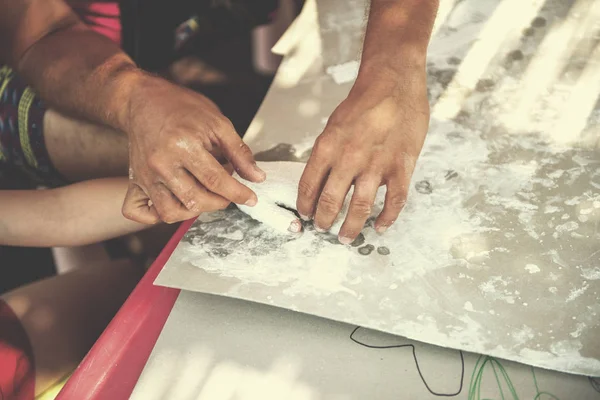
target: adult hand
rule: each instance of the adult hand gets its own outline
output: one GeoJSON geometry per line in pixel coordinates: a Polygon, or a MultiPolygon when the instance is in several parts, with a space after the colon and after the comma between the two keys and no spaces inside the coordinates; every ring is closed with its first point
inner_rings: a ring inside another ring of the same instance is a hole
{"type": "Polygon", "coordinates": [[[316,142],[299,184],[297,210],[304,219],[314,218],[315,229],[322,231],[329,230],[340,210],[351,185],[355,185],[348,214],[340,230],[339,241],[348,245],[358,236],[371,212],[379,186],[387,185],[384,208],[376,220],[375,228],[380,234],[394,223],[405,203],[414,167],[423,145],[429,122],[429,108],[426,85],[425,68],[404,69],[401,76],[392,73],[386,76],[381,75],[376,79],[357,81],[348,96],[332,114],[324,130],[316,142]]]}
{"type": "Polygon", "coordinates": [[[252,182],[259,182],[265,180],[265,174],[257,167],[250,149],[239,137],[230,121],[220,113],[218,107],[204,96],[155,77],[146,77],[143,82],[137,82],[129,101],[130,183],[123,207],[125,217],[141,223],[151,224],[161,221],[172,223],[196,217],[201,213],[226,208],[230,202],[252,206],[257,202],[256,194],[246,186],[233,178],[228,170],[217,161],[214,154],[221,152],[241,177],[252,182]]]}

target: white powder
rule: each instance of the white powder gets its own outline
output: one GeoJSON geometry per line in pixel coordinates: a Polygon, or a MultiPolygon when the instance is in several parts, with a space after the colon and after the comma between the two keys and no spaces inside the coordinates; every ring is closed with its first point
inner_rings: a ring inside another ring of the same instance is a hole
{"type": "Polygon", "coordinates": [[[468,301],[464,303],[464,307],[463,308],[468,311],[473,312],[475,311],[471,302],[469,301],[468,301]]]}
{"type": "MultiPolygon", "coordinates": [[[[186,260],[208,272],[218,273],[224,277],[234,277],[243,282],[254,282],[269,286],[284,285],[286,295],[305,294],[311,293],[316,296],[327,295],[338,292],[344,292],[356,297],[356,292],[347,287],[355,274],[349,274],[351,250],[340,246],[324,247],[319,237],[313,232],[307,232],[300,237],[290,241],[277,240],[278,234],[271,231],[267,226],[254,233],[261,232],[255,237],[246,237],[237,247],[249,249],[245,251],[234,251],[225,258],[210,256],[210,262],[200,261],[206,258],[207,246],[202,244],[205,238],[199,237],[195,243],[186,247],[186,260]],[[309,256],[312,262],[308,264],[303,261],[309,256]]],[[[240,225],[240,232],[245,228],[240,225]]]]}
{"type": "Polygon", "coordinates": [[[600,280],[600,267],[595,267],[591,268],[582,268],[581,271],[581,275],[584,279],[591,280],[600,280]]]}
{"type": "Polygon", "coordinates": [[[225,233],[220,236],[223,238],[238,241],[239,241],[243,240],[244,236],[242,232],[243,231],[235,231],[231,233],[225,233]]]}
{"type": "Polygon", "coordinates": [[[576,338],[580,337],[587,325],[584,323],[581,322],[576,324],[576,330],[570,333],[571,336],[575,338],[576,338]]]}
{"type": "Polygon", "coordinates": [[[569,294],[565,301],[570,302],[574,300],[580,296],[589,288],[589,285],[586,281],[583,286],[579,288],[572,289],[569,294]]]}
{"type": "Polygon", "coordinates": [[[540,272],[540,268],[537,265],[533,264],[527,264],[525,267],[526,270],[531,274],[537,273],[540,272]]]}
{"type": "Polygon", "coordinates": [[[560,212],[561,210],[561,208],[551,205],[547,205],[545,208],[544,213],[548,214],[560,212]]]}

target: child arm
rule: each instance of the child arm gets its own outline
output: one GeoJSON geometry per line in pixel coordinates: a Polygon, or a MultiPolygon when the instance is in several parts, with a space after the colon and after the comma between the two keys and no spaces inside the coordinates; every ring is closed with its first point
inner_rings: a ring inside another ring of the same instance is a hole
{"type": "Polygon", "coordinates": [[[128,220],[122,216],[121,210],[128,183],[127,178],[109,178],[83,182],[56,189],[42,190],[0,191],[0,245],[40,247],[67,246],[78,246],[98,242],[142,230],[149,226],[128,220]]]}

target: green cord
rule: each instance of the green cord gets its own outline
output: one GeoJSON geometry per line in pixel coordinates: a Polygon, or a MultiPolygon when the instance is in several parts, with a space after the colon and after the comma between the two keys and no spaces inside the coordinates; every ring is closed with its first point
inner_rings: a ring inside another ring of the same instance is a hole
{"type": "Polygon", "coordinates": [[[500,393],[502,400],[505,400],[504,393],[504,392],[502,389],[502,385],[498,376],[498,374],[496,370],[496,368],[493,362],[491,364],[494,374],[500,393]]]}
{"type": "MultiPolygon", "coordinates": [[[[495,400],[493,399],[483,399],[481,396],[482,383],[486,365],[490,363],[500,394],[502,400],[506,400],[503,388],[503,381],[508,389],[513,400],[519,400],[519,397],[507,371],[498,360],[492,357],[484,356],[479,356],[476,362],[474,369],[472,373],[469,387],[468,400],[495,400]]],[[[536,395],[533,400],[540,400],[543,395],[549,396],[550,400],[560,400],[557,396],[548,392],[540,391],[534,368],[531,367],[532,376],[536,391],[536,395]]]]}

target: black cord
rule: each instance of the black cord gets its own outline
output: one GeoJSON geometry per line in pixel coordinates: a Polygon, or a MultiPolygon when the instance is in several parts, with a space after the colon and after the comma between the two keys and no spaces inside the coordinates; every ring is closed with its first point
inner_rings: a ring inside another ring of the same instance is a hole
{"type": "Polygon", "coordinates": [[[362,327],[357,326],[350,335],[350,339],[354,342],[362,346],[373,349],[387,349],[400,348],[411,347],[413,356],[418,373],[423,383],[426,388],[432,395],[442,397],[452,397],[456,396],[462,392],[465,372],[465,365],[463,353],[462,351],[459,351],[460,356],[461,360],[461,372],[460,385],[457,392],[453,393],[439,393],[432,390],[428,384],[421,370],[416,353],[415,345],[411,344],[395,345],[379,346],[371,345],[361,342],[354,337],[355,333],[362,327]]]}

